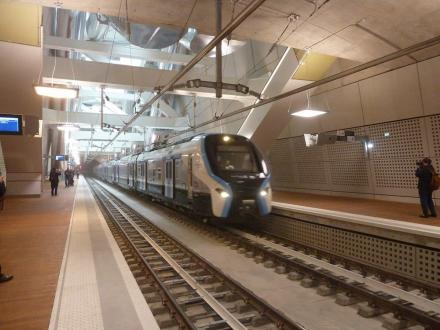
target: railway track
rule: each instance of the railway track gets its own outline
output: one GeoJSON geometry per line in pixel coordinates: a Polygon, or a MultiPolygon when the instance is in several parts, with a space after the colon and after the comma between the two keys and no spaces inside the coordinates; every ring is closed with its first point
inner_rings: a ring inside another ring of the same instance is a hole
{"type": "MultiPolygon", "coordinates": [[[[299,280],[304,287],[317,288],[319,294],[324,296],[335,295],[337,303],[345,306],[359,304],[359,314],[364,317],[374,317],[388,314],[389,317],[384,318],[384,327],[393,330],[404,329],[418,325],[425,329],[440,329],[440,302],[432,300],[432,295],[426,293],[425,286],[419,287],[402,285],[399,275],[396,281],[390,281],[385,278],[370,276],[366,273],[351,269],[345,263],[339,264],[332,259],[327,260],[320,255],[313,255],[304,246],[302,250],[296,245],[289,241],[266,233],[258,233],[228,227],[210,226],[199,222],[191,221],[191,225],[197,227],[200,232],[221,241],[239,253],[243,254],[268,268],[273,268],[275,272],[281,275],[287,275],[290,280],[299,280]]],[[[179,221],[189,221],[187,219],[179,221]]]]}
{"type": "Polygon", "coordinates": [[[198,255],[184,247],[181,243],[164,232],[93,181],[89,179],[88,182],[109,226],[148,304],[159,325],[163,329],[304,329],[301,325],[294,322],[259,298],[198,255]]]}
{"type": "Polygon", "coordinates": [[[194,221],[171,210],[155,204],[163,213],[165,209],[170,218],[183,224],[196,227],[199,233],[218,240],[259,263],[292,280],[300,280],[303,287],[317,288],[318,293],[325,296],[330,295],[336,296],[336,302],[342,305],[359,305],[359,315],[366,317],[384,316],[384,327],[390,329],[430,329],[440,329],[440,303],[432,300],[437,297],[437,287],[429,292],[430,285],[417,286],[417,282],[407,286],[398,275],[393,280],[392,273],[382,277],[380,273],[372,272],[345,262],[343,258],[333,259],[329,256],[282,238],[276,237],[267,233],[258,233],[240,229],[232,229],[228,227],[216,227],[194,221]]]}

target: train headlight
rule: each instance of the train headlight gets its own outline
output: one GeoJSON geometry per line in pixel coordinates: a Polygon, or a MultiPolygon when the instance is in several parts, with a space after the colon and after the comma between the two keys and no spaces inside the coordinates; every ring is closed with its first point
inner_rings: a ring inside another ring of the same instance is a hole
{"type": "Polygon", "coordinates": [[[229,197],[230,196],[229,193],[225,192],[227,191],[222,191],[220,194],[221,197],[225,199],[229,197]]]}
{"type": "Polygon", "coordinates": [[[230,195],[228,192],[227,192],[219,188],[214,189],[219,193],[221,198],[225,199],[231,196],[230,195]]]}
{"type": "Polygon", "coordinates": [[[268,193],[267,190],[261,190],[260,192],[260,196],[265,197],[269,194],[268,193]]]}

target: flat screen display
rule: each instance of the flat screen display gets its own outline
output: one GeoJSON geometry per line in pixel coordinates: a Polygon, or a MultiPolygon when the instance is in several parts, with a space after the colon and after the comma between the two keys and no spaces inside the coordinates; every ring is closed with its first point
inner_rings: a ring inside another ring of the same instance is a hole
{"type": "Polygon", "coordinates": [[[56,155],[55,158],[55,160],[60,161],[64,161],[65,160],[65,156],[63,155],[56,155]]]}
{"type": "Polygon", "coordinates": [[[22,117],[21,115],[1,114],[0,115],[0,134],[3,135],[21,135],[22,133],[22,117]]]}

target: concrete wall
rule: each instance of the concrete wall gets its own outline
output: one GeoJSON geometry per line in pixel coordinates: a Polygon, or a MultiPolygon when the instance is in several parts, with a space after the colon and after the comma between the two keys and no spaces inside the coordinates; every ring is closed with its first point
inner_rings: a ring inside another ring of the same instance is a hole
{"type": "MultiPolygon", "coordinates": [[[[287,127],[272,146],[270,157],[273,169],[275,189],[298,191],[322,194],[344,195],[393,200],[417,202],[416,180],[414,173],[416,160],[428,156],[432,158],[438,170],[440,167],[440,97],[437,89],[440,84],[440,56],[357,82],[345,84],[341,82],[315,90],[311,102],[314,108],[326,109],[329,113],[321,118],[309,119],[292,118],[287,127]],[[333,145],[305,147],[303,133],[331,132],[352,127],[358,135],[368,136],[374,147],[368,151],[362,142],[351,143],[339,142],[333,145]]],[[[305,103],[305,95],[298,95],[291,99],[292,109],[301,108],[305,103]]],[[[440,194],[436,192],[436,197],[440,199],[440,194]]]]}
{"type": "MultiPolygon", "coordinates": [[[[0,113],[4,113],[19,114],[38,117],[40,120],[42,115],[42,103],[41,98],[34,93],[32,84],[37,81],[40,68],[41,54],[40,48],[36,47],[4,42],[0,42],[0,113]]],[[[41,138],[24,135],[22,136],[0,136],[3,151],[6,165],[8,189],[8,195],[39,195],[41,191],[42,147],[41,138]]]]}

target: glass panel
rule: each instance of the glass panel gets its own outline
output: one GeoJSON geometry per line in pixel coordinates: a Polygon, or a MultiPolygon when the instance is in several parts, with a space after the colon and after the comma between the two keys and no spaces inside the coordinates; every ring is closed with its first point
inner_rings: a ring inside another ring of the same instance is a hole
{"type": "Polygon", "coordinates": [[[258,172],[255,158],[254,153],[250,150],[248,146],[244,145],[217,145],[217,160],[218,169],[222,171],[235,171],[258,172]]]}

